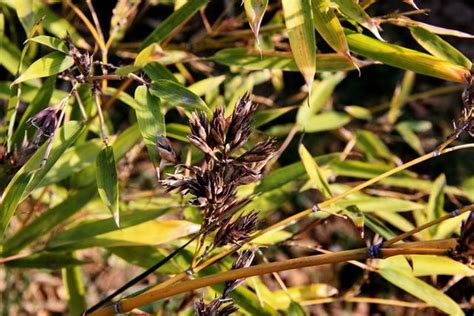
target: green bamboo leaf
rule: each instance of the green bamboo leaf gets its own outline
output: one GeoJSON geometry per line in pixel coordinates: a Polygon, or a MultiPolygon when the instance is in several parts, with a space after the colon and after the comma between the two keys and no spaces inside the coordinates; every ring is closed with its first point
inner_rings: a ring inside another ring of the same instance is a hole
{"type": "Polygon", "coordinates": [[[189,19],[200,9],[210,1],[208,0],[194,0],[188,2],[175,11],[162,22],[152,33],[148,35],[142,43],[141,48],[142,49],[148,46],[153,43],[160,43],[175,32],[180,29],[180,26],[184,24],[189,19]]]}
{"type": "Polygon", "coordinates": [[[164,214],[169,209],[166,207],[160,207],[159,209],[131,212],[122,215],[120,220],[121,224],[120,229],[115,223],[114,219],[110,218],[83,222],[65,231],[60,232],[54,235],[48,242],[46,246],[47,250],[56,251],[62,249],[72,250],[80,248],[78,243],[80,243],[85,240],[93,240],[96,236],[105,234],[136,225],[152,220],[164,214]]]}
{"type": "Polygon", "coordinates": [[[9,185],[6,189],[2,197],[0,209],[0,231],[3,236],[7,227],[18,205],[21,201],[23,195],[28,185],[31,180],[33,175],[33,171],[21,173],[15,177],[14,185],[9,185]]]}
{"type": "Polygon", "coordinates": [[[204,95],[209,91],[218,88],[223,81],[224,81],[226,76],[222,75],[220,76],[210,77],[196,82],[189,86],[188,89],[192,92],[199,96],[203,96],[204,95]]]}
{"type": "Polygon", "coordinates": [[[444,275],[460,275],[469,277],[474,275],[474,271],[466,265],[460,262],[454,260],[448,257],[429,255],[409,255],[413,265],[410,266],[403,255],[399,255],[384,259],[377,260],[377,269],[386,269],[395,268],[410,272],[415,276],[419,277],[423,276],[444,275]]]}
{"type": "Polygon", "coordinates": [[[390,124],[394,124],[400,115],[401,113],[401,108],[405,105],[406,101],[410,94],[412,89],[415,78],[415,73],[411,71],[406,71],[402,80],[401,84],[397,85],[393,96],[391,100],[388,115],[388,120],[390,124]]]}
{"type": "Polygon", "coordinates": [[[117,173],[113,149],[111,146],[107,146],[101,150],[96,159],[96,176],[98,192],[100,197],[111,213],[118,228],[120,226],[119,211],[119,191],[117,173]]]}
{"type": "Polygon", "coordinates": [[[453,36],[465,38],[470,38],[470,39],[474,38],[474,35],[467,33],[451,29],[449,29],[432,25],[418,21],[412,19],[407,16],[398,16],[392,18],[384,19],[382,23],[389,23],[404,27],[412,28],[413,27],[419,27],[436,34],[449,36],[453,36]]]}
{"type": "Polygon", "coordinates": [[[36,16],[41,17],[42,21],[41,25],[50,33],[59,38],[64,38],[68,35],[70,36],[74,44],[80,47],[85,48],[90,48],[90,46],[81,36],[77,31],[74,26],[69,23],[66,19],[56,14],[46,5],[44,5],[40,2],[35,2],[35,6],[36,16]]]}
{"type": "Polygon", "coordinates": [[[258,42],[258,40],[260,27],[263,17],[268,5],[268,0],[244,0],[244,7],[247,18],[250,26],[258,42]]]}
{"type": "MultiPolygon", "coordinates": [[[[0,65],[4,67],[9,73],[15,76],[17,75],[17,71],[19,67],[21,59],[21,53],[17,46],[10,41],[7,37],[2,34],[1,40],[0,51],[0,65]]],[[[21,63],[22,70],[28,66],[28,61],[24,59],[21,63]]]]}
{"type": "Polygon", "coordinates": [[[326,178],[322,171],[316,162],[308,151],[303,144],[300,144],[299,149],[299,154],[305,168],[306,172],[307,172],[314,187],[318,189],[322,194],[326,198],[330,198],[333,196],[326,178]]]}
{"type": "Polygon", "coordinates": [[[306,126],[308,121],[312,119],[323,107],[327,103],[334,91],[337,85],[345,78],[345,74],[342,72],[338,72],[325,77],[320,81],[315,81],[311,89],[311,93],[308,97],[302,104],[299,108],[297,114],[296,119],[296,123],[300,126],[306,126]]]}
{"type": "Polygon", "coordinates": [[[402,215],[398,213],[392,212],[378,211],[374,211],[376,212],[373,212],[378,218],[389,224],[403,232],[407,232],[415,228],[415,226],[408,220],[402,215]]]}
{"type": "Polygon", "coordinates": [[[334,10],[331,6],[331,0],[312,0],[314,26],[318,32],[328,44],[333,49],[340,54],[351,60],[349,49],[342,26],[335,14],[334,10]]]}
{"type": "Polygon", "coordinates": [[[33,1],[29,0],[15,0],[13,1],[15,8],[16,12],[21,23],[27,35],[30,34],[33,28],[36,21],[34,20],[36,19],[35,14],[33,10],[33,1]]]}
{"type": "Polygon", "coordinates": [[[301,129],[305,132],[310,133],[326,131],[336,129],[345,125],[350,122],[350,117],[346,114],[341,112],[333,111],[329,111],[317,115],[311,116],[304,124],[301,129]]]}
{"type": "Polygon", "coordinates": [[[291,49],[294,58],[299,70],[303,76],[309,89],[311,88],[316,71],[316,43],[313,20],[311,13],[311,5],[310,0],[282,0],[283,11],[291,49]]]}
{"type": "Polygon", "coordinates": [[[81,268],[76,266],[77,267],[68,267],[62,269],[62,277],[65,289],[66,289],[66,298],[68,302],[68,313],[71,315],[82,315],[87,308],[85,297],[85,288],[81,274],[81,268]]]}
{"type": "Polygon", "coordinates": [[[27,40],[28,41],[35,42],[51,48],[55,50],[59,51],[65,54],[69,54],[69,51],[64,41],[58,38],[44,35],[39,35],[34,37],[27,40]]]}
{"type": "MultiPolygon", "coordinates": [[[[282,186],[287,183],[291,181],[296,181],[300,179],[306,175],[305,168],[301,162],[297,162],[287,166],[281,167],[269,173],[269,175],[263,178],[259,185],[256,187],[255,192],[266,192],[271,191],[282,186]]],[[[337,153],[330,154],[314,157],[313,158],[319,166],[327,165],[331,161],[337,159],[340,155],[337,153]]]]}
{"type": "Polygon", "coordinates": [[[73,257],[70,253],[56,253],[42,252],[42,253],[30,255],[26,257],[19,259],[7,262],[5,265],[10,268],[33,269],[45,269],[56,270],[67,267],[72,267],[84,264],[85,262],[77,259],[73,257]]]}
{"type": "Polygon", "coordinates": [[[410,124],[406,122],[399,122],[395,127],[397,131],[402,137],[405,142],[416,151],[419,155],[423,155],[425,153],[421,142],[416,133],[412,129],[410,124]]]}
{"type": "Polygon", "coordinates": [[[74,65],[74,60],[70,56],[65,54],[61,52],[55,51],[37,60],[26,69],[12,84],[12,85],[20,83],[29,80],[37,78],[46,77],[59,73],[69,68],[74,65]]]}
{"type": "Polygon", "coordinates": [[[159,154],[156,146],[156,142],[158,135],[166,135],[166,129],[163,115],[161,112],[160,99],[151,94],[147,87],[143,86],[138,86],[135,91],[135,98],[138,106],[136,110],[137,122],[146,147],[151,160],[157,169],[159,165],[159,154]]]}
{"type": "Polygon", "coordinates": [[[292,301],[300,302],[305,301],[327,298],[335,295],[339,292],[336,288],[328,284],[320,283],[313,283],[311,284],[302,286],[290,287],[285,290],[278,290],[271,292],[271,295],[276,302],[278,303],[278,307],[282,309],[288,308],[292,301]]]}
{"type": "Polygon", "coordinates": [[[355,21],[370,31],[379,41],[384,41],[380,35],[378,30],[378,26],[372,19],[356,1],[352,0],[333,0],[337,5],[339,10],[346,16],[355,21]]]}
{"type": "Polygon", "coordinates": [[[451,45],[435,34],[424,28],[420,27],[411,27],[410,30],[411,34],[416,41],[427,51],[434,56],[435,56],[450,62],[464,67],[468,69],[472,67],[471,61],[466,57],[458,50],[451,45]]]}
{"type": "Polygon", "coordinates": [[[362,56],[383,62],[388,65],[412,71],[418,73],[451,81],[464,82],[466,77],[469,73],[469,70],[461,66],[453,64],[439,58],[410,49],[396,45],[382,42],[361,34],[346,30],[348,44],[352,51],[362,56]]]}
{"type": "Polygon", "coordinates": [[[163,244],[180,238],[188,236],[200,230],[200,225],[185,221],[177,220],[164,220],[162,221],[150,221],[129,227],[118,229],[114,231],[102,234],[89,238],[76,240],[69,244],[64,244],[54,249],[55,251],[60,250],[72,250],[96,247],[110,247],[156,245],[163,244]]]}
{"type": "Polygon", "coordinates": [[[175,82],[168,80],[164,79],[160,79],[155,81],[152,85],[150,89],[150,93],[162,99],[168,103],[173,106],[181,106],[188,110],[198,110],[203,111],[210,115],[212,115],[211,111],[204,101],[198,96],[183,86],[175,82]]]}
{"type": "Polygon", "coordinates": [[[439,290],[417,278],[411,273],[402,269],[394,269],[386,267],[376,271],[384,278],[391,283],[425,302],[430,305],[435,307],[448,314],[453,315],[465,315],[459,306],[448,296],[439,290]]]}
{"type": "Polygon", "coordinates": [[[349,105],[351,106],[345,106],[344,109],[348,114],[357,119],[365,120],[367,121],[371,121],[373,117],[372,116],[371,112],[367,109],[366,108],[354,105],[349,105]]]}
{"type": "Polygon", "coordinates": [[[375,212],[380,211],[384,213],[389,213],[411,211],[421,211],[426,207],[422,204],[411,201],[404,200],[395,198],[384,198],[368,196],[362,196],[364,197],[350,198],[345,200],[339,201],[334,204],[337,208],[347,208],[352,205],[355,205],[361,211],[365,213],[371,212],[375,212]]]}
{"type": "Polygon", "coordinates": [[[267,123],[272,121],[277,118],[283,115],[296,108],[298,108],[294,106],[287,106],[289,107],[276,108],[265,110],[259,111],[254,115],[253,120],[253,125],[256,129],[257,128],[267,123]]]}
{"type": "Polygon", "coordinates": [[[23,199],[39,186],[39,184],[56,163],[60,159],[64,153],[77,139],[84,130],[84,124],[81,122],[73,121],[69,121],[63,124],[63,127],[58,129],[53,140],[50,153],[44,166],[40,169],[37,169],[42,162],[45,151],[48,146],[47,142],[41,146],[22,168],[25,172],[35,170],[33,178],[28,185],[23,196],[23,199]]]}
{"type": "Polygon", "coordinates": [[[287,313],[288,316],[306,316],[307,314],[304,308],[298,303],[294,301],[292,301],[289,306],[287,313]]]}
{"type": "Polygon", "coordinates": [[[165,79],[173,81],[177,83],[179,83],[178,81],[171,71],[159,62],[151,62],[146,64],[143,68],[144,71],[147,75],[152,81],[155,81],[159,79],[165,79]]]}
{"type": "Polygon", "coordinates": [[[69,196],[62,202],[42,214],[28,225],[6,240],[3,245],[3,255],[13,255],[26,247],[33,242],[39,240],[42,236],[51,232],[59,225],[64,223],[65,220],[82,209],[95,195],[96,188],[91,186],[69,196]]]}
{"type": "MultiPolygon", "coordinates": [[[[212,56],[211,59],[219,63],[231,66],[234,65],[250,70],[273,69],[280,69],[286,71],[299,71],[294,59],[292,55],[284,52],[272,51],[264,51],[250,50],[243,48],[227,48],[219,51],[212,56]]],[[[356,68],[352,63],[342,56],[338,54],[317,54],[316,56],[317,72],[330,72],[352,70],[356,68]]]]}
{"type": "MultiPolygon", "coordinates": [[[[446,184],[446,178],[444,174],[440,174],[434,182],[430,195],[426,211],[427,221],[432,221],[440,217],[445,214],[444,207],[444,191],[446,184]]],[[[435,235],[437,231],[438,225],[436,225],[431,227],[429,231],[430,231],[431,235],[435,235]]]]}
{"type": "MultiPolygon", "coordinates": [[[[124,246],[120,247],[111,247],[107,250],[115,255],[128,262],[146,269],[154,265],[164,259],[167,254],[165,251],[155,246],[124,246]]],[[[157,272],[169,274],[175,274],[181,272],[183,268],[186,269],[186,267],[181,267],[177,264],[175,260],[170,260],[158,269],[157,272]]]]}
{"type": "Polygon", "coordinates": [[[357,148],[364,152],[368,157],[368,161],[373,161],[379,159],[386,159],[390,161],[394,161],[395,157],[390,151],[389,149],[377,135],[370,131],[366,130],[357,130],[356,135],[356,140],[357,140],[356,144],[357,148]]]}
{"type": "Polygon", "coordinates": [[[0,233],[4,233],[18,203],[25,199],[36,187],[63,153],[77,138],[83,130],[83,124],[75,121],[68,121],[57,132],[52,144],[49,156],[44,166],[40,170],[39,168],[44,156],[45,151],[48,146],[48,142],[44,143],[23,166],[14,176],[6,188],[2,197],[2,209],[0,223],[0,233]],[[21,190],[21,196],[19,196],[21,190]],[[9,201],[7,204],[5,201],[9,201]]]}

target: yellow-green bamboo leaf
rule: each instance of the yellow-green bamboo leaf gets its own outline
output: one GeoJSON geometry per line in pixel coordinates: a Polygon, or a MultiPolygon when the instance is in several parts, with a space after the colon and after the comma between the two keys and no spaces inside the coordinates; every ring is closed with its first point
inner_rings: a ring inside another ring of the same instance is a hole
{"type": "Polygon", "coordinates": [[[411,34],[416,41],[427,51],[431,54],[442,59],[467,68],[470,69],[472,65],[471,61],[466,57],[458,50],[438,36],[425,28],[417,27],[410,28],[411,34]]]}
{"type": "Polygon", "coordinates": [[[249,24],[258,42],[258,37],[261,23],[265,12],[268,5],[268,0],[244,0],[244,7],[249,24]]]}
{"type": "Polygon", "coordinates": [[[401,109],[404,105],[412,89],[415,77],[415,73],[411,71],[406,71],[401,83],[397,85],[390,103],[390,106],[388,114],[388,120],[390,124],[394,124],[400,115],[401,109]]]}
{"type": "Polygon", "coordinates": [[[299,154],[304,166],[307,173],[311,181],[315,188],[316,188],[322,193],[324,197],[329,198],[333,196],[326,178],[323,174],[320,168],[309,152],[302,143],[299,147],[299,154]]]}
{"type": "Polygon", "coordinates": [[[412,71],[418,73],[451,81],[460,82],[465,82],[466,75],[469,75],[469,70],[461,66],[457,65],[451,63],[436,57],[410,49],[400,46],[379,41],[368,36],[348,30],[346,30],[347,40],[351,51],[365,57],[382,62],[388,65],[412,71]]]}
{"type": "Polygon", "coordinates": [[[334,9],[330,6],[331,2],[330,0],[312,0],[313,14],[313,19],[315,27],[318,32],[328,44],[332,48],[337,52],[349,58],[350,58],[350,54],[348,46],[343,29],[340,23],[335,14],[334,9]]]}
{"type": "Polygon", "coordinates": [[[451,29],[436,26],[425,23],[410,19],[409,17],[403,16],[399,16],[399,17],[380,20],[384,23],[388,23],[403,27],[420,27],[425,29],[433,33],[440,35],[454,36],[458,37],[467,38],[474,38],[474,35],[467,33],[451,29]]]}
{"type": "Polygon", "coordinates": [[[380,35],[378,30],[378,26],[369,15],[365,12],[363,8],[357,4],[355,0],[334,0],[338,7],[338,8],[344,15],[360,24],[374,34],[375,37],[381,41],[384,41],[380,35]]]}
{"type": "Polygon", "coordinates": [[[311,13],[311,7],[310,0],[282,0],[283,9],[286,27],[293,56],[300,72],[302,73],[309,88],[311,87],[316,71],[316,42],[314,29],[314,25],[311,13]]]}

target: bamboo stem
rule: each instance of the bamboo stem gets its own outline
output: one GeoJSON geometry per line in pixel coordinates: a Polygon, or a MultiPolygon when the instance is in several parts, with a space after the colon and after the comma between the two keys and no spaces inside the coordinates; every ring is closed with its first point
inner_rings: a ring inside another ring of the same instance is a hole
{"type": "MultiPolygon", "coordinates": [[[[282,271],[302,268],[306,267],[345,262],[353,260],[363,260],[369,258],[369,253],[366,248],[358,248],[360,249],[349,250],[326,254],[303,257],[268,263],[261,264],[245,268],[227,271],[184,282],[162,289],[150,291],[106,307],[91,314],[93,316],[101,316],[112,315],[116,312],[124,313],[142,305],[151,303],[158,300],[212,285],[229,281],[282,271]]],[[[444,248],[384,248],[380,250],[381,257],[385,258],[397,255],[408,254],[435,255],[448,255],[449,249],[444,248]]]]}

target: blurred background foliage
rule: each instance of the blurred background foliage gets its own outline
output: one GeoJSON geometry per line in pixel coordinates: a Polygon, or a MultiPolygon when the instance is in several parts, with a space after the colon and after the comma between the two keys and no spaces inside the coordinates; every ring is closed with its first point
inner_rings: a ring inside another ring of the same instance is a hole
{"type": "MultiPolygon", "coordinates": [[[[264,228],[394,167],[433,150],[453,132],[452,122],[462,115],[461,95],[474,53],[472,42],[474,9],[470,1],[353,1],[349,0],[139,1],[23,1],[5,0],[0,3],[0,139],[1,229],[0,304],[3,314],[78,314],[186,241],[201,223],[200,213],[177,194],[166,193],[157,181],[156,168],[160,162],[154,145],[157,134],[167,134],[184,162],[197,161],[202,157],[187,141],[189,113],[194,109],[210,113],[218,106],[225,106],[227,116],[241,97],[248,92],[259,106],[248,148],[268,136],[275,136],[283,150],[267,166],[261,182],[240,188],[239,197],[257,193],[246,209],[259,211],[259,228],[264,228]],[[102,130],[90,82],[77,82],[77,93],[71,89],[71,74],[77,65],[64,39],[67,34],[78,49],[102,63],[101,74],[115,74],[117,78],[102,81],[100,101],[106,130],[102,130]],[[40,138],[30,119],[50,105],[64,108],[64,121],[53,139],[40,138]],[[150,89],[138,88],[143,81],[151,81],[150,89]],[[105,147],[104,132],[110,142],[105,147]]],[[[301,269],[251,278],[232,295],[242,313],[257,315],[359,313],[399,314],[472,312],[473,270],[447,258],[411,258],[416,268],[406,270],[406,261],[399,258],[301,269]]],[[[275,261],[328,251],[363,247],[377,235],[387,239],[474,201],[474,152],[466,149],[431,159],[386,179],[288,227],[251,241],[262,248],[255,262],[275,261]],[[344,216],[329,216],[340,211],[344,216]]],[[[153,303],[142,310],[159,314],[193,314],[191,302],[199,295],[211,300],[222,288],[218,286],[153,303]]],[[[131,294],[188,268],[194,248],[190,247],[132,289],[131,294]]],[[[445,222],[414,236],[415,240],[440,239],[458,235],[462,216],[445,222]]],[[[200,274],[229,270],[233,259],[229,257],[200,274]]],[[[469,135],[462,135],[458,143],[470,142],[469,135]]],[[[165,165],[161,175],[174,171],[165,165]]]]}

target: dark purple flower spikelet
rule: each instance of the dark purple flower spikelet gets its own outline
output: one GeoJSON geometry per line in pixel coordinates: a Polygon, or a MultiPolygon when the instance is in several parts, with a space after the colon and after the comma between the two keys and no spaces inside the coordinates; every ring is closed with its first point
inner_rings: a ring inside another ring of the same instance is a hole
{"type": "Polygon", "coordinates": [[[236,245],[240,244],[244,242],[250,238],[251,233],[255,231],[258,217],[257,213],[254,211],[249,214],[237,217],[234,221],[228,220],[217,232],[214,239],[214,243],[216,247],[221,247],[227,244],[231,244],[236,245]]]}
{"type": "Polygon", "coordinates": [[[58,127],[60,110],[55,107],[49,107],[42,110],[30,118],[28,122],[37,129],[40,135],[49,138],[53,135],[55,131],[58,127]]]}
{"type": "Polygon", "coordinates": [[[237,204],[236,192],[239,185],[247,184],[257,181],[261,178],[264,166],[275,153],[275,139],[271,138],[260,142],[251,149],[237,156],[232,154],[249,140],[251,129],[251,117],[257,106],[251,102],[249,96],[244,96],[237,104],[231,116],[225,118],[224,109],[220,107],[215,110],[212,120],[204,114],[193,113],[190,120],[191,135],[187,136],[191,143],[205,155],[200,165],[189,166],[177,165],[178,158],[168,141],[163,137],[157,138],[157,147],[161,158],[189,171],[190,175],[172,174],[160,182],[167,191],[175,190],[192,196],[190,203],[202,209],[203,220],[202,227],[206,229],[206,234],[213,232],[220,226],[226,227],[226,233],[222,229],[215,246],[222,246],[229,243],[236,243],[244,241],[255,229],[257,216],[253,213],[230,222],[232,215],[229,211],[237,204]],[[225,234],[227,238],[220,238],[225,234]]]}
{"type": "Polygon", "coordinates": [[[217,298],[206,304],[202,298],[194,302],[195,316],[225,316],[230,315],[239,309],[233,304],[233,300],[231,299],[217,298]]]}
{"type": "Polygon", "coordinates": [[[471,262],[474,255],[474,212],[471,211],[467,220],[462,223],[460,236],[457,241],[457,245],[453,253],[453,258],[462,261],[466,263],[471,262]]]}

